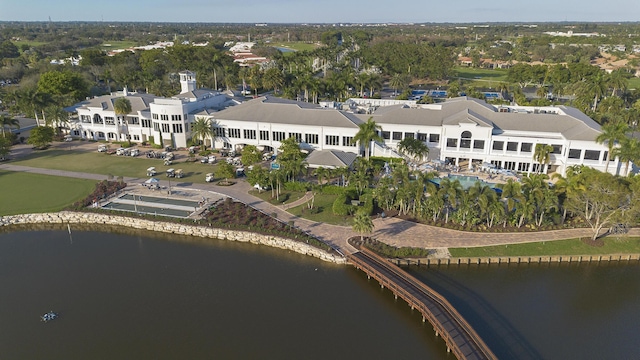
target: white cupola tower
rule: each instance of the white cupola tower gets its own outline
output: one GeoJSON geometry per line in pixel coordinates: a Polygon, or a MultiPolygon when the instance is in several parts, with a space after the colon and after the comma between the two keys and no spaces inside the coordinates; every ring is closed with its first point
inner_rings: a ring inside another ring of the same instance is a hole
{"type": "Polygon", "coordinates": [[[179,73],[180,79],[181,89],[181,93],[184,93],[192,91],[196,89],[196,74],[197,73],[186,70],[179,73]]]}

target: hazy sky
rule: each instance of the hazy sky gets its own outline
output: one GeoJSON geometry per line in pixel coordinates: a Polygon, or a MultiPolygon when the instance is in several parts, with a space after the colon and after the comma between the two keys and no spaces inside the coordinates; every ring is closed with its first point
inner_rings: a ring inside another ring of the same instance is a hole
{"type": "Polygon", "coordinates": [[[47,21],[50,16],[52,21],[144,21],[167,22],[226,22],[259,23],[263,22],[296,23],[324,23],[347,22],[357,23],[400,22],[544,22],[569,21],[640,21],[640,0],[610,0],[606,1],[584,0],[539,0],[535,1],[507,0],[484,1],[480,0],[399,0],[205,0],[106,0],[102,1],[72,0],[0,0],[0,21],[47,21]]]}

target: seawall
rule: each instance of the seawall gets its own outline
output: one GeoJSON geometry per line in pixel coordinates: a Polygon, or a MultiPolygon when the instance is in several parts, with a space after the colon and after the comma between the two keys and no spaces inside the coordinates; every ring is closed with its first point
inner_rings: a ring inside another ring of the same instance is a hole
{"type": "Polygon", "coordinates": [[[521,264],[556,263],[592,263],[622,261],[640,261],[640,254],[608,254],[606,255],[563,255],[541,256],[523,256],[501,257],[469,257],[447,258],[400,258],[388,259],[393,263],[397,265],[453,265],[506,264],[521,264]]]}
{"type": "Polygon", "coordinates": [[[339,255],[328,253],[305,243],[277,236],[259,234],[246,231],[240,231],[168,222],[109,215],[105,214],[63,211],[55,213],[24,214],[0,217],[0,226],[31,224],[96,224],[125,227],[142,230],[224,240],[253,243],[288,250],[305,255],[315,257],[324,261],[340,264],[346,264],[346,259],[339,255]]]}

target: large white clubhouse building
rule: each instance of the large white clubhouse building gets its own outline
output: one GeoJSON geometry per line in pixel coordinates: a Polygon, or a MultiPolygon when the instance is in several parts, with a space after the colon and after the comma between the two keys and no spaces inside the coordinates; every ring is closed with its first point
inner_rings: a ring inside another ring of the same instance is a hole
{"type": "MultiPolygon", "coordinates": [[[[464,97],[449,99],[441,104],[417,105],[413,102],[398,102],[394,105],[376,106],[373,99],[352,99],[342,106],[345,110],[321,108],[317,105],[268,97],[261,97],[240,105],[214,113],[210,117],[218,128],[216,146],[233,146],[250,144],[269,149],[278,149],[281,140],[293,136],[305,147],[317,150],[339,150],[358,153],[362,151],[353,141],[359,125],[371,117],[382,128],[381,135],[385,142],[371,146],[372,155],[393,156],[399,142],[408,137],[416,138],[426,143],[430,149],[429,158],[443,161],[463,167],[491,163],[500,168],[521,172],[537,172],[540,165],[533,160],[536,144],[546,144],[554,146],[549,165],[540,170],[544,173],[558,172],[563,175],[567,167],[582,164],[604,171],[607,158],[607,147],[594,141],[601,132],[600,125],[577,109],[565,106],[547,107],[495,106],[478,99],[464,97]]],[[[625,168],[615,159],[609,164],[609,172],[620,174],[625,168]]]]}
{"type": "Polygon", "coordinates": [[[76,105],[78,120],[71,125],[71,135],[85,139],[94,140],[124,141],[129,140],[136,143],[147,142],[178,147],[187,147],[187,140],[191,137],[189,125],[201,114],[205,116],[212,112],[241,102],[231,96],[217,91],[196,88],[195,73],[185,71],[179,73],[181,86],[181,93],[170,98],[159,97],[149,94],[129,93],[126,89],[122,92],[89,99],[76,105]],[[117,116],[114,107],[115,100],[122,97],[127,98],[131,104],[132,112],[124,116],[117,116]]]}
{"type": "MultiPolygon", "coordinates": [[[[581,164],[604,171],[607,158],[607,147],[594,141],[602,131],[596,122],[575,108],[564,106],[532,107],[493,105],[477,99],[465,97],[454,98],[438,104],[419,105],[412,101],[352,99],[334,108],[328,108],[309,103],[264,96],[242,103],[230,96],[215,91],[196,89],[195,74],[181,71],[182,93],[171,98],[161,98],[150,95],[124,94],[98,97],[82,103],[78,110],[79,120],[73,134],[87,139],[123,141],[130,137],[133,142],[153,141],[157,144],[170,144],[177,147],[186,147],[190,134],[190,125],[198,116],[210,119],[216,136],[212,144],[218,148],[238,148],[248,144],[255,145],[262,150],[276,150],[284,139],[294,137],[301,143],[301,147],[311,150],[337,150],[362,154],[362,150],[353,140],[359,125],[371,117],[382,129],[383,143],[374,143],[371,147],[371,155],[396,156],[397,144],[406,137],[413,137],[425,142],[430,150],[429,157],[465,168],[490,162],[500,168],[521,172],[537,172],[540,165],[533,160],[536,144],[547,144],[553,147],[549,164],[540,169],[543,173],[557,172],[564,175],[567,167],[581,164]],[[112,102],[124,95],[132,102],[132,112],[123,119],[116,119],[112,102]]],[[[618,159],[612,159],[608,172],[624,175],[625,167],[618,159]]]]}

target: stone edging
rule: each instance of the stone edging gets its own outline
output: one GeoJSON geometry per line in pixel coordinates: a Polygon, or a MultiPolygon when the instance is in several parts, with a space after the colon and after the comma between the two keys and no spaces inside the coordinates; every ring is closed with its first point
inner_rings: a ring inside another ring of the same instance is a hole
{"type": "Polygon", "coordinates": [[[275,236],[258,234],[246,231],[238,231],[176,223],[118,216],[96,213],[63,211],[56,213],[24,214],[0,217],[0,226],[47,223],[58,224],[99,224],[119,226],[151,231],[225,240],[244,242],[269,246],[292,251],[305,255],[315,257],[324,261],[340,264],[346,264],[346,259],[341,256],[331,254],[307,244],[289,239],[275,236]]]}

